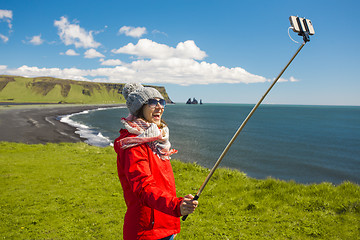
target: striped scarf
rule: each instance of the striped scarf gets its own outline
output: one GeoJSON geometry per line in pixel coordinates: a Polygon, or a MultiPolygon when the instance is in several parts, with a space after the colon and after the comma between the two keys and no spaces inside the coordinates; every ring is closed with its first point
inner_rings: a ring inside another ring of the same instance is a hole
{"type": "Polygon", "coordinates": [[[165,126],[160,130],[155,123],[149,123],[144,120],[140,118],[136,118],[131,115],[130,116],[121,120],[127,130],[131,133],[137,135],[136,137],[127,137],[120,140],[119,142],[122,149],[126,149],[146,143],[148,144],[152,151],[156,154],[163,160],[170,159],[170,155],[179,152],[174,149],[170,149],[171,145],[169,139],[169,130],[167,126],[165,126]]]}

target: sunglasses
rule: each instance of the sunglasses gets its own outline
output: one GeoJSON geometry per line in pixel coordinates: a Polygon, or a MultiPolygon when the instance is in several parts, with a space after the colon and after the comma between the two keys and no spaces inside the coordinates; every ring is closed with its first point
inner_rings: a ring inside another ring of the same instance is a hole
{"type": "Polygon", "coordinates": [[[164,108],[166,104],[166,101],[163,99],[158,99],[160,100],[154,99],[149,99],[147,103],[148,104],[150,108],[155,108],[159,103],[161,107],[164,108]]]}

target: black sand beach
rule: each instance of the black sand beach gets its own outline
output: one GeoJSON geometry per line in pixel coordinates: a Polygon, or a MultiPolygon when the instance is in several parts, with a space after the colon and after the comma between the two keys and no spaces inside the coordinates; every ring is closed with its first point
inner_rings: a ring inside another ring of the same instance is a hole
{"type": "Polygon", "coordinates": [[[5,107],[0,108],[0,141],[17,142],[32,144],[39,144],[67,142],[79,142],[85,140],[75,133],[75,128],[68,125],[57,120],[58,116],[94,109],[108,107],[114,107],[121,106],[120,104],[112,105],[59,105],[55,104],[53,105],[45,105],[41,106],[35,105],[28,105],[5,107]]]}

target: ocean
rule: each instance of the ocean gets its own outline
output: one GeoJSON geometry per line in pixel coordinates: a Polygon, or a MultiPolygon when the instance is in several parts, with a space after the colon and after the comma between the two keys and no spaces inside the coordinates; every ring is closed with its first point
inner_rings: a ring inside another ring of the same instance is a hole
{"type": "MultiPolygon", "coordinates": [[[[263,179],[270,177],[283,180],[293,180],[297,182],[306,184],[326,182],[337,184],[348,181],[360,184],[360,107],[352,106],[307,106],[285,105],[268,105],[264,104],[259,107],[235,141],[222,161],[220,166],[239,170],[254,178],[263,179]]],[[[195,162],[207,168],[212,168],[224,149],[254,105],[240,104],[209,104],[197,105],[175,104],[166,106],[163,117],[170,129],[170,140],[173,148],[177,149],[179,152],[171,157],[186,162],[195,162]]],[[[66,116],[61,116],[61,120],[78,128],[77,133],[86,138],[89,144],[99,146],[109,146],[119,134],[118,132],[122,126],[120,119],[127,116],[128,112],[127,108],[112,108],[87,111],[66,116]]]]}

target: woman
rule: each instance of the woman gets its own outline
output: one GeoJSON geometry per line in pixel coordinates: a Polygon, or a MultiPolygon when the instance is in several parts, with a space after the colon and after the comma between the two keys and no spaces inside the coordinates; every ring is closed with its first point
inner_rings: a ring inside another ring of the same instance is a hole
{"type": "Polygon", "coordinates": [[[120,129],[120,137],[115,140],[114,144],[114,148],[117,154],[117,165],[119,178],[123,189],[127,210],[125,217],[123,229],[123,237],[125,240],[136,239],[173,239],[176,234],[180,232],[180,216],[187,215],[193,212],[197,206],[198,202],[193,200],[193,196],[189,194],[182,198],[176,197],[175,181],[171,165],[169,160],[170,155],[178,151],[170,149],[169,132],[168,128],[162,119],[162,115],[164,111],[165,101],[163,97],[155,88],[145,87],[139,84],[126,84],[123,91],[127,106],[130,113],[128,117],[122,119],[125,129],[120,129]]]}

